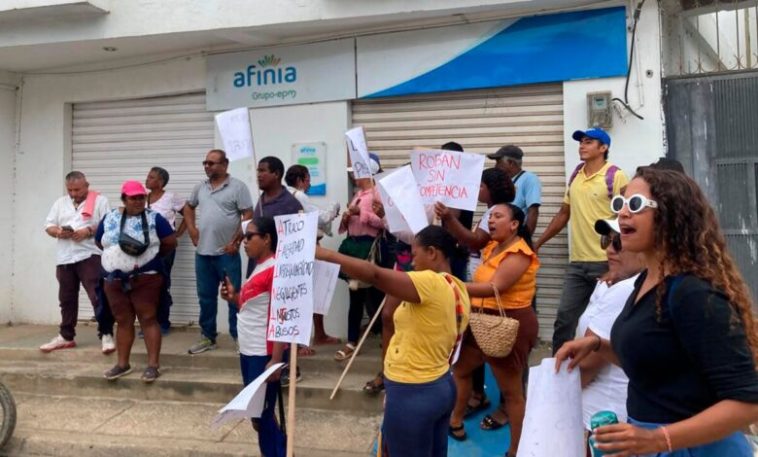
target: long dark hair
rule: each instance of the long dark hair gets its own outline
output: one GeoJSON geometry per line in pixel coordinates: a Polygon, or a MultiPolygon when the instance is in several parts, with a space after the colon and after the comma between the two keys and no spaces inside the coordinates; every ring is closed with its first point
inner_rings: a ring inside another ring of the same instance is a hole
{"type": "Polygon", "coordinates": [[[488,168],[483,171],[481,181],[488,188],[492,205],[512,202],[515,198],[515,187],[511,179],[506,172],[498,168],[488,168]]]}
{"type": "Polygon", "coordinates": [[[523,239],[532,250],[533,248],[532,238],[528,228],[525,223],[526,216],[524,212],[517,206],[511,203],[498,203],[510,209],[512,220],[518,221],[518,226],[516,234],[523,239]]]}
{"type": "Polygon", "coordinates": [[[275,252],[278,241],[278,239],[275,221],[272,217],[262,216],[257,216],[253,218],[252,222],[257,229],[258,233],[262,236],[269,235],[271,242],[271,250],[275,252]]]}
{"type": "Polygon", "coordinates": [[[418,244],[424,247],[432,247],[441,251],[447,260],[463,258],[467,255],[458,245],[456,239],[445,229],[440,226],[430,225],[418,232],[415,237],[418,244]]]}

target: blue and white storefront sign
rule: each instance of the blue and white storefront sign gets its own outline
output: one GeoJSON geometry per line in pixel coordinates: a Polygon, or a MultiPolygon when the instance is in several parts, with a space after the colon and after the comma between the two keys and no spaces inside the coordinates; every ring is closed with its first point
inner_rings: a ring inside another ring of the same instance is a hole
{"type": "Polygon", "coordinates": [[[326,196],[326,158],[327,146],[325,142],[313,142],[311,143],[299,143],[293,144],[291,148],[292,156],[292,163],[302,165],[308,168],[310,179],[310,187],[306,193],[310,196],[326,196]]]}
{"type": "Polygon", "coordinates": [[[351,99],[356,97],[354,45],[353,38],[306,45],[274,48],[246,52],[212,55],[207,58],[206,104],[209,111],[225,110],[242,106],[253,107],[274,106],[351,99]]]}
{"type": "Polygon", "coordinates": [[[624,6],[604,9],[519,18],[496,23],[476,24],[362,37],[357,39],[357,64],[358,98],[380,97],[484,88],[618,76],[625,75],[627,68],[626,23],[624,6]]]}

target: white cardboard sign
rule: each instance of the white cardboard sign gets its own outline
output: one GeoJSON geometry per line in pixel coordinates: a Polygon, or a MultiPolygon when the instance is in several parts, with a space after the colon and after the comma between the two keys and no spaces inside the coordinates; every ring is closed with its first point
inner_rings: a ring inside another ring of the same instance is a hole
{"type": "Polygon", "coordinates": [[[424,206],[420,197],[417,184],[410,166],[404,166],[384,176],[378,180],[380,195],[384,204],[386,218],[389,226],[390,232],[395,233],[403,231],[410,231],[415,235],[429,224],[424,206]]]}
{"type": "Polygon", "coordinates": [[[585,457],[584,430],[582,419],[581,384],[578,368],[568,374],[565,363],[559,372],[555,373],[555,358],[545,358],[538,367],[530,368],[525,417],[517,457],[585,457]]]}
{"type": "Polygon", "coordinates": [[[228,160],[232,161],[247,157],[254,157],[254,148],[250,123],[249,112],[247,108],[239,108],[220,113],[215,116],[215,121],[219,131],[228,160]]]}
{"type": "Polygon", "coordinates": [[[267,335],[267,340],[272,341],[309,345],[312,328],[312,318],[314,306],[313,276],[318,218],[318,212],[313,212],[274,216],[278,237],[276,259],[272,289],[271,307],[267,335]]]}
{"type": "Polygon", "coordinates": [[[265,394],[267,385],[266,380],[276,370],[284,365],[284,363],[278,363],[271,366],[252,382],[238,393],[230,402],[219,410],[217,415],[211,423],[211,428],[216,428],[226,422],[237,419],[254,418],[259,418],[262,412],[265,400],[265,394]]]}
{"type": "Polygon", "coordinates": [[[356,179],[371,178],[370,159],[366,142],[365,135],[363,128],[359,126],[350,130],[345,133],[353,174],[356,179]]]}
{"type": "Polygon", "coordinates": [[[331,303],[335,290],[340,266],[334,263],[316,260],[313,273],[313,285],[314,313],[324,315],[328,314],[331,303]]]}
{"type": "Polygon", "coordinates": [[[476,209],[484,161],[484,155],[454,151],[442,150],[413,150],[411,154],[411,166],[418,185],[420,196],[424,204],[432,204],[440,201],[448,207],[472,211],[476,209]]]}

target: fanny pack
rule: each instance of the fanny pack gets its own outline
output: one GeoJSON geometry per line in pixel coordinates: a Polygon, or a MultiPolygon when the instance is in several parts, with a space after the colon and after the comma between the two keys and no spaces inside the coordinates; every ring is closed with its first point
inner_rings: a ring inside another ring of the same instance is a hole
{"type": "Polygon", "coordinates": [[[130,236],[123,231],[125,223],[127,218],[124,211],[121,215],[119,236],[118,241],[120,249],[126,254],[137,257],[145,252],[149,246],[149,241],[148,226],[145,211],[141,212],[141,219],[144,242],[138,240],[130,236]]]}

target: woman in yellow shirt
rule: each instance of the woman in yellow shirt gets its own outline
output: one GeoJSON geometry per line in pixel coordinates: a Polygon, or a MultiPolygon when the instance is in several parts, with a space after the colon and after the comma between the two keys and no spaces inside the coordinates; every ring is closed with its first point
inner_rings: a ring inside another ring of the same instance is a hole
{"type": "Polygon", "coordinates": [[[474,273],[474,282],[466,284],[472,303],[472,312],[478,312],[480,307],[484,313],[498,314],[498,305],[495,296],[495,287],[500,293],[500,301],[507,316],[519,321],[518,337],[510,354],[503,358],[496,358],[485,355],[478,346],[473,334],[469,330],[464,336],[460,357],[453,370],[457,388],[457,402],[450,421],[450,436],[461,441],[466,438],[462,422],[472,385],[471,372],[484,362],[489,363],[500,390],[505,399],[505,405],[511,424],[511,439],[507,457],[515,456],[519,442],[525,409],[525,401],[522,378],[524,371],[528,365],[528,356],[538,337],[538,324],[535,312],[531,305],[536,289],[536,278],[539,262],[531,247],[531,238],[525,224],[525,214],[517,207],[506,202],[492,207],[488,224],[492,240],[482,251],[482,263],[474,273]]]}
{"type": "Polygon", "coordinates": [[[340,254],[321,247],[316,248],[316,258],[339,264],[346,275],[373,285],[387,294],[403,300],[394,313],[395,332],[390,341],[384,363],[386,399],[383,433],[390,455],[408,457],[443,457],[447,455],[447,432],[450,415],[456,400],[455,385],[450,370],[450,361],[468,323],[470,304],[465,285],[451,274],[450,261],[457,253],[455,240],[442,227],[430,226],[417,233],[411,248],[414,271],[404,272],[383,268],[369,262],[340,254]]]}

